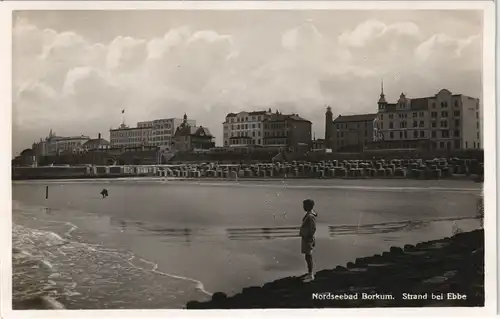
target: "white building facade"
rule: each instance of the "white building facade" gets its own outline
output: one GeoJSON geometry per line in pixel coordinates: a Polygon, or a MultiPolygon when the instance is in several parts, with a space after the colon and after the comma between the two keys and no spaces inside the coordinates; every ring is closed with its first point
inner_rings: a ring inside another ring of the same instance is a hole
{"type": "Polygon", "coordinates": [[[264,145],[264,121],[271,116],[271,109],[267,111],[256,111],[248,112],[244,111],[237,113],[230,113],[227,115],[223,124],[223,147],[237,147],[253,145],[264,145]]]}
{"type": "MultiPolygon", "coordinates": [[[[166,150],[172,150],[172,138],[177,128],[183,123],[183,119],[177,118],[169,118],[165,119],[158,119],[150,121],[146,121],[138,122],[136,127],[131,128],[123,124],[117,129],[110,129],[110,142],[112,147],[129,147],[152,146],[156,146],[166,150]]],[[[197,125],[195,120],[187,120],[188,124],[193,126],[197,125]]]]}
{"type": "Polygon", "coordinates": [[[418,140],[428,142],[430,150],[437,150],[478,149],[482,148],[481,119],[479,99],[459,94],[454,94],[443,88],[434,96],[414,99],[408,98],[402,93],[397,103],[388,103],[382,91],[378,104],[377,129],[376,140],[391,141],[414,141],[418,140]]]}

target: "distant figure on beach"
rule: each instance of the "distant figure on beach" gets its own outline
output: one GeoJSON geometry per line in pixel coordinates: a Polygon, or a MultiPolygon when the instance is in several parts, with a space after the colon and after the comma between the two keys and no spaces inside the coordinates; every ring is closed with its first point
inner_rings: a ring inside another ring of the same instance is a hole
{"type": "Polygon", "coordinates": [[[107,189],[103,189],[100,194],[102,195],[102,198],[104,198],[108,196],[108,191],[107,189]]]}
{"type": "Polygon", "coordinates": [[[313,210],[315,205],[314,201],[310,199],[303,200],[303,208],[306,213],[303,218],[302,223],[299,234],[301,238],[301,251],[305,256],[305,261],[306,259],[308,273],[303,277],[303,282],[309,282],[314,280],[313,267],[313,262],[312,253],[315,246],[315,242],[316,222],[317,213],[313,210]]]}

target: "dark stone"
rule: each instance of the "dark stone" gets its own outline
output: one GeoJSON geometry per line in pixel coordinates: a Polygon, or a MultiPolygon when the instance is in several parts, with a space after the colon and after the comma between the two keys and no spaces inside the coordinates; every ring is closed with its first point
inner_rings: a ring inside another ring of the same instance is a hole
{"type": "Polygon", "coordinates": [[[227,299],[227,295],[225,293],[221,292],[217,292],[212,295],[212,302],[219,303],[225,301],[227,299]]]}
{"type": "Polygon", "coordinates": [[[413,245],[407,244],[405,245],[404,246],[404,251],[413,251],[415,250],[415,246],[413,245]]]}
{"type": "Polygon", "coordinates": [[[202,309],[201,307],[201,303],[197,301],[190,301],[186,304],[186,308],[189,309],[202,309]]]}
{"type": "Polygon", "coordinates": [[[404,253],[403,249],[399,247],[391,247],[390,249],[390,253],[394,254],[395,255],[400,255],[404,253]]]}
{"type": "Polygon", "coordinates": [[[261,287],[251,286],[253,287],[249,287],[245,288],[242,290],[242,294],[247,295],[255,295],[260,293],[261,291],[261,287]]]}
{"type": "Polygon", "coordinates": [[[318,271],[315,275],[316,278],[327,278],[332,275],[332,271],[330,270],[320,270],[322,271],[318,271]]]}
{"type": "Polygon", "coordinates": [[[365,261],[368,264],[379,263],[384,261],[384,258],[379,254],[377,254],[370,257],[367,257],[365,261]]]}

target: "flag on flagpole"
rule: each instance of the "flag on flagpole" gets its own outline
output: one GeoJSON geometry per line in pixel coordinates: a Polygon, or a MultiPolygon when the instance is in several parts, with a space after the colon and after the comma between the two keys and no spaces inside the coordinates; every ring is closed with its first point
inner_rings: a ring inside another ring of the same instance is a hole
{"type": "Polygon", "coordinates": [[[120,113],[124,114],[125,110],[121,110],[123,111],[120,113]]]}

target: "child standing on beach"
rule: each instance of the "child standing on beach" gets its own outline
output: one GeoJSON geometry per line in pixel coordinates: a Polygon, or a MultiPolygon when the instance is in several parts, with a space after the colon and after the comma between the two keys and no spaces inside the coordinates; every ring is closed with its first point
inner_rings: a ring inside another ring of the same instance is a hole
{"type": "Polygon", "coordinates": [[[314,205],[314,201],[310,199],[303,200],[303,208],[306,213],[302,220],[302,224],[300,229],[301,245],[301,251],[305,256],[308,272],[303,279],[305,283],[314,280],[313,267],[313,263],[312,252],[315,245],[316,220],[317,214],[313,211],[314,205]]]}

